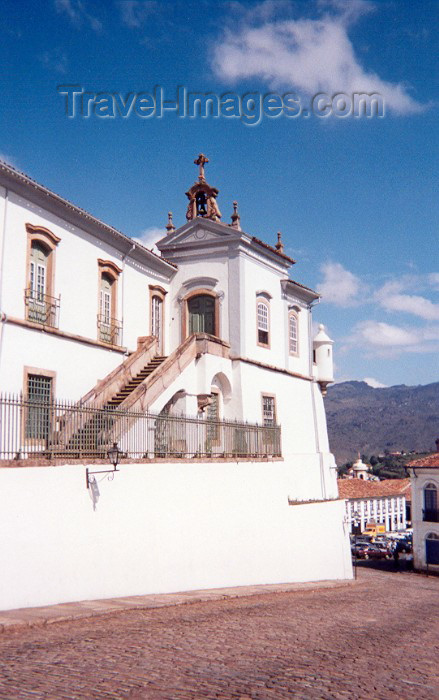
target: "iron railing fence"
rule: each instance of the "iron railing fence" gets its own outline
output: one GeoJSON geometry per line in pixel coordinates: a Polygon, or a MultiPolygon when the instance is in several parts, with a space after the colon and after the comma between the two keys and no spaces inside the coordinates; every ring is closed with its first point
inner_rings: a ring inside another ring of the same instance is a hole
{"type": "Polygon", "coordinates": [[[0,459],[47,458],[106,458],[108,449],[117,441],[124,458],[156,458],[160,457],[189,458],[198,457],[209,458],[228,457],[239,458],[281,456],[281,429],[279,425],[267,426],[227,420],[211,420],[180,415],[159,415],[137,411],[86,406],[66,401],[47,401],[15,395],[0,394],[0,459]]]}
{"type": "Polygon", "coordinates": [[[104,314],[98,314],[97,316],[98,338],[103,342],[114,345],[121,345],[122,335],[122,324],[118,319],[108,317],[104,314]]]}
{"type": "Polygon", "coordinates": [[[24,292],[25,297],[26,315],[26,319],[40,324],[54,328],[58,328],[59,322],[59,317],[60,299],[28,288],[24,292]]]}

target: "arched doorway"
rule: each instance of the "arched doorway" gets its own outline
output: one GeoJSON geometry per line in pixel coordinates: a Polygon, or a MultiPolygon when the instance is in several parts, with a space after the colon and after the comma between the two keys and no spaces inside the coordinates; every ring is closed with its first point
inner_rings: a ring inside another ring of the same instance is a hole
{"type": "Polygon", "coordinates": [[[439,535],[433,532],[431,532],[426,535],[425,543],[426,547],[426,565],[439,565],[439,535]]]}
{"type": "Polygon", "coordinates": [[[199,333],[207,333],[212,335],[216,335],[216,320],[215,316],[216,306],[216,301],[214,296],[205,294],[198,294],[190,298],[187,303],[188,309],[188,334],[199,333]]]}

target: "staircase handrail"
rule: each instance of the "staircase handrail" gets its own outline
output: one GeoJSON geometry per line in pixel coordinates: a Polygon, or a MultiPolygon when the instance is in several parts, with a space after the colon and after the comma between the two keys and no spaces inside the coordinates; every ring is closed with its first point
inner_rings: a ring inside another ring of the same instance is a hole
{"type": "Polygon", "coordinates": [[[101,380],[84,396],[77,402],[81,406],[86,406],[90,404],[95,408],[102,407],[119,391],[125,386],[157,355],[158,343],[156,336],[147,336],[138,339],[138,345],[137,350],[132,353],[119,365],[101,380]]]}
{"type": "Polygon", "coordinates": [[[173,369],[174,363],[178,363],[179,374],[195,359],[206,353],[227,357],[229,356],[230,345],[217,337],[206,333],[200,333],[191,335],[181,344],[142,382],[118,405],[119,409],[148,411],[150,406],[167,387],[176,379],[173,369]]]}

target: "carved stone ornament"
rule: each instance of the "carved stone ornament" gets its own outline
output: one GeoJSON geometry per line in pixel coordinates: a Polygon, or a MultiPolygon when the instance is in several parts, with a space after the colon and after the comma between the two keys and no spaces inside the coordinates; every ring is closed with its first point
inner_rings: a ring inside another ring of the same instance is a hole
{"type": "Polygon", "coordinates": [[[202,413],[204,412],[208,405],[212,404],[212,398],[210,394],[199,394],[197,397],[198,411],[202,413]]]}

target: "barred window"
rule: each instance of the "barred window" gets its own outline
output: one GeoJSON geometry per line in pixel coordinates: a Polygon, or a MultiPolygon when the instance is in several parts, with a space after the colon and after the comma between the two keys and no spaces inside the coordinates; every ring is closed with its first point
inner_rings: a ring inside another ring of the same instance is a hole
{"type": "Polygon", "coordinates": [[[26,438],[44,440],[48,438],[50,427],[50,405],[52,398],[52,378],[42,375],[29,374],[27,384],[27,399],[28,403],[26,421],[26,429],[25,434],[26,438]]]}

